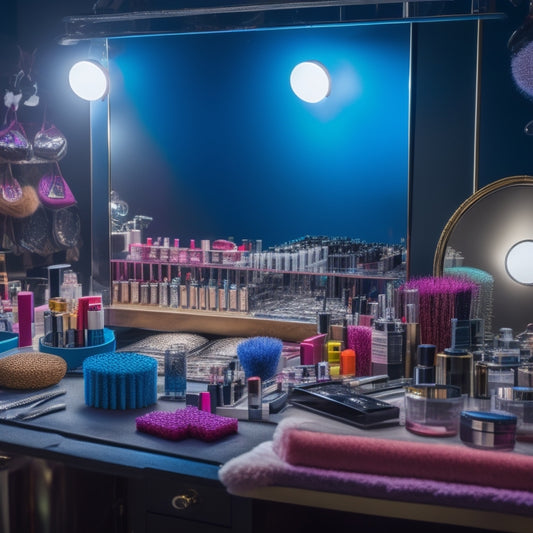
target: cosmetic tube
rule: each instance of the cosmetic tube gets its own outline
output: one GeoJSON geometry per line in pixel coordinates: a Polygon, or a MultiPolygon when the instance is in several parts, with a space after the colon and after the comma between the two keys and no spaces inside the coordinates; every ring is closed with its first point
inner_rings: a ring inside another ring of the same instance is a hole
{"type": "Polygon", "coordinates": [[[64,347],[64,334],[63,323],[64,325],[63,319],[64,313],[52,313],[52,346],[62,348],[64,347]]]}
{"type": "Polygon", "coordinates": [[[19,347],[32,346],[34,333],[34,296],[32,291],[21,291],[17,293],[18,311],[19,335],[19,347]]]}
{"type": "Polygon", "coordinates": [[[96,346],[104,343],[104,309],[99,305],[93,305],[92,303],[87,311],[87,346],[96,346]]]}
{"type": "Polygon", "coordinates": [[[258,420],[262,420],[262,387],[261,378],[257,376],[249,377],[247,381],[248,393],[248,419],[257,421],[258,420]]]}

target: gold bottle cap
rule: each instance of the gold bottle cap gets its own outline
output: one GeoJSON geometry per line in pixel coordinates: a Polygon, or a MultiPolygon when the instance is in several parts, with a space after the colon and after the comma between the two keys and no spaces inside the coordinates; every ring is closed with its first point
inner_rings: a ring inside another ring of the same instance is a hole
{"type": "Polygon", "coordinates": [[[64,298],[59,297],[49,298],[49,309],[53,312],[59,313],[63,313],[67,312],[68,307],[68,303],[66,299],[64,298]]]}

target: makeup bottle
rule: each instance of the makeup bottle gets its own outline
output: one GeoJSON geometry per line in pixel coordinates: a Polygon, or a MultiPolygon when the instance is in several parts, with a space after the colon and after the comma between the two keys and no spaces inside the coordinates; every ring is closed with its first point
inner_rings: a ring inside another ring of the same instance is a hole
{"type": "Polygon", "coordinates": [[[104,343],[104,311],[100,304],[90,304],[87,313],[87,346],[96,346],[104,343]]]}
{"type": "Polygon", "coordinates": [[[180,294],[180,277],[176,277],[172,279],[170,286],[170,307],[175,308],[179,308],[180,294]]]}
{"type": "Polygon", "coordinates": [[[317,335],[324,335],[323,340],[321,361],[328,361],[328,343],[330,339],[330,328],[331,314],[325,311],[322,311],[317,314],[317,335]]]}
{"type": "Polygon", "coordinates": [[[239,311],[245,313],[249,312],[248,291],[248,287],[244,285],[241,285],[239,289],[239,311]]]}
{"type": "Polygon", "coordinates": [[[210,279],[208,283],[208,309],[213,310],[217,310],[218,304],[218,293],[216,285],[216,280],[210,279]]]}
{"type": "Polygon", "coordinates": [[[248,419],[257,421],[258,420],[262,420],[262,385],[260,377],[254,376],[247,379],[248,393],[248,419]]]}
{"type": "Polygon", "coordinates": [[[135,280],[131,279],[133,280],[129,280],[130,292],[130,303],[133,304],[139,304],[140,300],[140,282],[139,280],[135,280]]]}
{"type": "Polygon", "coordinates": [[[473,379],[473,357],[472,353],[465,349],[456,347],[455,342],[457,319],[452,319],[452,338],[451,347],[445,349],[436,355],[436,383],[438,384],[458,386],[461,390],[461,394],[471,396],[474,394],[473,379]]]}
{"type": "Polygon", "coordinates": [[[33,338],[35,333],[34,316],[34,294],[30,291],[21,291],[17,293],[18,309],[19,337],[18,347],[32,346],[33,338]]]}
{"type": "Polygon", "coordinates": [[[413,370],[417,362],[417,353],[420,342],[419,306],[419,294],[418,289],[405,289],[402,294],[404,302],[404,313],[406,332],[406,348],[404,370],[404,376],[409,376],[413,375],[413,370]]]}
{"type": "Polygon", "coordinates": [[[533,362],[533,324],[529,323],[523,332],[522,332],[516,336],[520,346],[521,362],[533,362]]]}
{"type": "Polygon", "coordinates": [[[223,280],[222,286],[218,288],[218,310],[221,311],[226,311],[227,309],[227,292],[228,282],[227,280],[223,280]]]}
{"type": "Polygon", "coordinates": [[[517,383],[517,374],[520,363],[520,349],[519,342],[513,338],[512,328],[500,328],[499,335],[494,338],[494,347],[486,352],[484,359],[476,365],[476,372],[480,375],[475,378],[481,383],[481,379],[486,379],[487,394],[493,400],[499,388],[512,387],[517,383]]]}
{"type": "Polygon", "coordinates": [[[417,347],[416,360],[416,364],[413,371],[413,380],[415,385],[422,384],[435,384],[435,366],[436,346],[431,344],[422,344],[417,347]]]}
{"type": "Polygon", "coordinates": [[[185,399],[186,395],[187,381],[187,350],[184,344],[171,345],[165,352],[164,361],[164,375],[165,399],[174,400],[180,400],[185,399]]]}
{"type": "Polygon", "coordinates": [[[197,281],[195,280],[191,280],[188,287],[189,297],[189,309],[197,309],[198,307],[198,301],[199,297],[198,293],[199,289],[199,285],[197,281]]]}
{"type": "Polygon", "coordinates": [[[404,376],[405,353],[406,347],[406,332],[405,325],[398,320],[394,320],[394,313],[392,305],[387,306],[385,303],[385,295],[378,295],[378,311],[379,315],[373,324],[371,340],[371,366],[373,375],[380,375],[384,374],[388,375],[390,379],[398,379],[404,376]]]}
{"type": "Polygon", "coordinates": [[[158,299],[160,308],[161,307],[168,307],[169,305],[169,284],[167,280],[165,279],[159,283],[159,292],[158,299]]]}
{"type": "Polygon", "coordinates": [[[237,285],[232,283],[229,287],[228,300],[229,310],[232,311],[237,311],[238,309],[238,302],[237,285]]]}

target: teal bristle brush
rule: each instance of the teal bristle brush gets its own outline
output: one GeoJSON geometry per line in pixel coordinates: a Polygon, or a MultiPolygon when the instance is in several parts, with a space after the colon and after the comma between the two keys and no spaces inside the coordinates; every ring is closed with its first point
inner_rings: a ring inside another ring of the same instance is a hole
{"type": "Polygon", "coordinates": [[[275,375],[279,361],[282,352],[283,344],[280,339],[269,337],[252,337],[239,343],[237,347],[237,354],[241,365],[245,373],[246,378],[254,376],[260,377],[263,382],[275,375]]]}

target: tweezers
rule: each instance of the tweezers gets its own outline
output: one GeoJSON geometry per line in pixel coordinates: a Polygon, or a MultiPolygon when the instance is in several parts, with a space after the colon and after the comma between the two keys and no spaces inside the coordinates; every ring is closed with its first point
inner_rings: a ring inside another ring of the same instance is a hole
{"type": "Polygon", "coordinates": [[[18,420],[25,421],[29,420],[58,411],[66,409],[66,403],[60,403],[58,404],[54,404],[43,407],[33,407],[27,410],[21,412],[17,414],[8,416],[1,418],[4,420],[18,420]]]}
{"type": "Polygon", "coordinates": [[[36,404],[32,407],[36,407],[41,404],[49,400],[65,394],[66,394],[66,389],[57,389],[59,390],[45,392],[31,395],[21,399],[17,400],[4,402],[0,402],[0,413],[7,410],[15,408],[21,407],[32,404],[36,404]]]}

